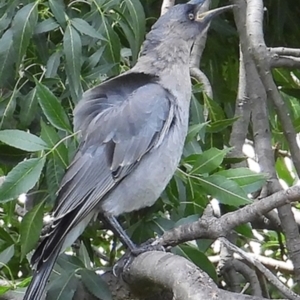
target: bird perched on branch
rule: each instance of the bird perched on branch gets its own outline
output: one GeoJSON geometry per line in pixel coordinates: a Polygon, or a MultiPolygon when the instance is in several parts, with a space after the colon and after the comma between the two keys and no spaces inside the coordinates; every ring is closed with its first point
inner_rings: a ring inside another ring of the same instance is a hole
{"type": "Polygon", "coordinates": [[[115,218],[121,214],[153,205],[164,189],[173,175],[180,160],[188,127],[189,109],[191,94],[191,86],[189,72],[189,61],[191,49],[196,38],[205,31],[214,16],[230,8],[229,6],[202,13],[199,13],[204,0],[193,0],[185,4],[176,5],[168,10],[153,26],[142,47],[138,61],[132,69],[87,91],[74,110],[74,130],[80,132],[79,139],[80,143],[76,154],[63,179],[58,193],[57,202],[53,215],[53,224],[31,258],[35,272],[25,295],[25,300],[38,300],[42,299],[48,278],[59,254],[78,237],[95,214],[99,213],[104,220],[130,250],[134,251],[136,247],[126,235],[115,218]]]}

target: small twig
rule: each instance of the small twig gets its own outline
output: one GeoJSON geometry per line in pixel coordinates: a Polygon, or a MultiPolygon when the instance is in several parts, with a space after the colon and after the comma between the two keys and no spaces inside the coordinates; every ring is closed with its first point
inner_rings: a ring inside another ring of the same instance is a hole
{"type": "Polygon", "coordinates": [[[294,48],[276,47],[272,47],[274,48],[268,48],[268,50],[271,54],[284,55],[299,57],[300,57],[300,49],[294,48]]]}
{"type": "Polygon", "coordinates": [[[277,54],[271,56],[271,67],[274,68],[300,68],[300,57],[287,56],[277,55],[277,54]]]}
{"type": "Polygon", "coordinates": [[[250,256],[245,252],[224,238],[219,238],[220,241],[233,251],[237,253],[249,263],[257,268],[260,272],[264,274],[264,275],[270,283],[274,285],[285,297],[287,297],[292,300],[300,300],[300,297],[288,288],[270,271],[263,265],[261,264],[259,260],[252,256],[250,256]]]}

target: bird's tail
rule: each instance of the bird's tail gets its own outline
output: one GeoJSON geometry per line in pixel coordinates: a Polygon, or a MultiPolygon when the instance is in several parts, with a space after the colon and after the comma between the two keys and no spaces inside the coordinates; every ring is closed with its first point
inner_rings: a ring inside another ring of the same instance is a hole
{"type": "Polygon", "coordinates": [[[54,252],[52,252],[51,256],[49,256],[48,260],[43,263],[39,269],[34,272],[32,280],[25,293],[23,300],[40,300],[44,299],[42,297],[45,291],[45,288],[49,277],[53,268],[58,255],[59,255],[61,247],[57,247],[54,252]]]}

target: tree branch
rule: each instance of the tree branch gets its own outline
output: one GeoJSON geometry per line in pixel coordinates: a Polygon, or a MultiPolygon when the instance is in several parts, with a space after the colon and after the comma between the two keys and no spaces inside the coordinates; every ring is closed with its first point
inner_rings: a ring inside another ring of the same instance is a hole
{"type": "Polygon", "coordinates": [[[286,190],[282,190],[270,196],[246,206],[236,211],[225,214],[219,218],[207,217],[204,216],[197,221],[189,224],[182,225],[164,233],[156,242],[165,246],[174,246],[189,241],[202,238],[216,239],[225,236],[237,226],[244,224],[251,221],[275,208],[277,208],[288,203],[300,200],[300,186],[294,186],[286,190]]]}

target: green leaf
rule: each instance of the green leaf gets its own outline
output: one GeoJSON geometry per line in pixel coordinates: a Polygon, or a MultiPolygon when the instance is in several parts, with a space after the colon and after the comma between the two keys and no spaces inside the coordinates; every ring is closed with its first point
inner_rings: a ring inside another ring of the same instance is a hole
{"type": "Polygon", "coordinates": [[[15,50],[13,44],[13,33],[11,29],[8,29],[3,35],[0,40],[0,87],[5,86],[6,83],[8,78],[13,75],[13,68],[12,68],[15,58],[15,50]]]}
{"type": "Polygon", "coordinates": [[[200,174],[209,173],[211,172],[220,166],[223,160],[226,155],[230,150],[231,149],[226,149],[220,150],[216,148],[212,148],[200,154],[199,154],[197,159],[190,173],[193,174],[200,174]]]}
{"type": "Polygon", "coordinates": [[[0,131],[0,141],[4,143],[19,149],[26,151],[33,152],[48,149],[48,147],[44,141],[38,137],[28,132],[23,131],[15,129],[12,130],[9,129],[0,131]]]}
{"type": "Polygon", "coordinates": [[[64,27],[67,21],[67,16],[65,10],[65,5],[63,1],[64,0],[48,0],[49,6],[55,18],[58,22],[58,23],[64,27]]]}
{"type": "Polygon", "coordinates": [[[199,123],[201,124],[196,124],[189,126],[188,132],[185,143],[188,143],[192,141],[198,135],[201,130],[205,129],[208,124],[209,123],[199,123]]]}
{"type": "Polygon", "coordinates": [[[288,169],[285,162],[284,158],[280,157],[276,159],[276,170],[279,178],[285,181],[288,185],[288,186],[292,186],[294,182],[294,178],[292,177],[291,173],[288,169]]]}
{"type": "Polygon", "coordinates": [[[50,159],[47,164],[46,169],[46,180],[47,184],[48,192],[52,201],[54,201],[57,197],[56,193],[58,190],[60,186],[61,181],[65,172],[65,169],[58,163],[56,159],[50,159]]]}
{"type": "Polygon", "coordinates": [[[80,269],[81,278],[83,283],[88,290],[95,296],[102,300],[112,300],[112,296],[107,284],[106,283],[99,275],[92,271],[85,269],[81,270],[80,269]]]}
{"type": "Polygon", "coordinates": [[[66,71],[70,86],[71,91],[74,92],[76,102],[81,97],[82,93],[82,89],[80,81],[81,62],[82,52],[81,54],[82,48],[82,44],[80,36],[76,30],[69,24],[67,27],[64,35],[63,44],[64,51],[66,63],[66,71]]]}
{"type": "Polygon", "coordinates": [[[41,122],[41,129],[42,127],[41,134],[41,138],[46,142],[49,147],[49,148],[53,149],[54,148],[55,149],[51,151],[55,159],[61,167],[65,168],[64,169],[68,167],[68,152],[67,148],[63,142],[59,143],[61,139],[60,138],[58,134],[53,127],[47,125],[43,122],[41,122]]]}
{"type": "Polygon", "coordinates": [[[238,168],[234,169],[224,170],[214,174],[216,175],[220,175],[226,177],[227,179],[235,181],[241,188],[243,188],[246,193],[251,193],[256,191],[260,189],[265,184],[267,177],[263,174],[259,174],[247,168],[238,168]]]}
{"type": "Polygon", "coordinates": [[[253,233],[252,228],[250,224],[244,224],[237,226],[235,229],[235,231],[242,235],[244,235],[244,236],[249,238],[253,238],[253,233]]]}
{"type": "Polygon", "coordinates": [[[0,188],[0,202],[6,202],[16,198],[20,195],[27,192],[36,184],[39,179],[45,162],[45,158],[31,158],[20,163],[11,170],[7,175],[4,182],[0,188]]]}
{"type": "Polygon", "coordinates": [[[203,94],[204,98],[204,101],[206,106],[208,110],[211,121],[216,122],[216,121],[225,119],[225,117],[224,113],[222,109],[215,101],[211,99],[205,94],[203,94]]]}
{"type": "Polygon", "coordinates": [[[17,66],[19,67],[24,56],[37,23],[38,17],[38,0],[28,4],[21,8],[16,14],[13,20],[12,25],[14,48],[17,49],[17,66]]]}
{"type": "Polygon", "coordinates": [[[37,25],[34,33],[37,34],[39,34],[55,30],[56,29],[60,26],[59,25],[53,18],[49,18],[41,22],[37,25]]]}
{"type": "Polygon", "coordinates": [[[122,3],[126,4],[121,8],[122,11],[117,10],[121,17],[119,23],[130,45],[131,50],[132,54],[133,64],[136,60],[137,59],[141,44],[144,38],[145,28],[145,16],[143,8],[139,0],[126,0],[122,3]]]}
{"type": "Polygon", "coordinates": [[[62,55],[62,53],[60,52],[54,52],[49,58],[47,62],[45,76],[45,78],[52,78],[56,76],[57,74],[58,69],[60,64],[60,59],[62,55]]]}
{"type": "Polygon", "coordinates": [[[36,92],[36,88],[33,88],[25,97],[21,102],[20,105],[21,108],[20,117],[21,124],[25,127],[28,127],[31,123],[34,120],[36,111],[37,111],[38,105],[37,97],[36,92]]]}
{"type": "Polygon", "coordinates": [[[4,228],[0,227],[0,240],[1,240],[10,244],[14,243],[14,241],[11,236],[4,228]]]}
{"type": "Polygon", "coordinates": [[[196,248],[192,246],[186,245],[182,245],[175,247],[175,248],[172,252],[184,257],[191,261],[210,276],[216,283],[217,281],[217,276],[214,265],[212,264],[204,253],[200,251],[196,248]]]}
{"type": "Polygon", "coordinates": [[[46,298],[46,300],[72,300],[78,284],[78,277],[77,279],[74,272],[66,272],[68,273],[64,273],[56,278],[51,284],[48,292],[46,298]]]}
{"type": "Polygon", "coordinates": [[[238,118],[237,116],[236,118],[235,118],[220,120],[213,122],[209,123],[208,127],[207,128],[207,132],[212,133],[214,133],[222,131],[232,125],[238,118]]]}
{"type": "Polygon", "coordinates": [[[0,269],[9,262],[14,255],[15,252],[14,245],[10,245],[10,246],[3,250],[0,254],[0,269]]]}
{"type": "Polygon", "coordinates": [[[69,120],[60,102],[48,88],[42,84],[38,82],[36,82],[37,94],[39,102],[40,105],[44,113],[48,120],[52,125],[58,129],[64,130],[68,132],[72,132],[71,131],[69,120]]]}
{"type": "Polygon", "coordinates": [[[213,175],[205,178],[199,177],[192,177],[197,179],[199,183],[204,189],[207,192],[219,201],[224,204],[233,206],[237,206],[251,203],[243,189],[239,187],[237,183],[222,176],[218,175],[213,175]]]}
{"type": "Polygon", "coordinates": [[[98,32],[87,22],[83,19],[76,18],[72,19],[71,20],[71,24],[81,33],[90,36],[90,37],[102,40],[105,40],[105,38],[98,32]]]}
{"type": "Polygon", "coordinates": [[[101,25],[99,29],[99,31],[100,31],[107,41],[104,53],[103,52],[104,59],[108,62],[114,63],[115,67],[113,69],[113,73],[114,71],[117,75],[119,72],[119,64],[120,60],[121,44],[119,38],[115,31],[113,30],[111,25],[104,15],[103,15],[101,11],[100,15],[101,19],[101,25]]]}
{"type": "Polygon", "coordinates": [[[80,269],[85,267],[84,264],[78,257],[74,256],[67,255],[63,253],[58,258],[57,263],[55,267],[56,269],[59,265],[59,269],[60,268],[66,272],[76,272],[76,270],[80,269]]]}
{"type": "Polygon", "coordinates": [[[203,105],[201,105],[193,93],[191,99],[190,117],[192,124],[202,124],[206,122],[204,115],[204,110],[203,105]]]}
{"type": "Polygon", "coordinates": [[[22,220],[20,228],[20,234],[21,254],[21,260],[34,248],[37,243],[38,242],[43,225],[43,214],[44,202],[39,203],[41,204],[36,205],[33,209],[28,212],[27,213],[22,220]]]}

